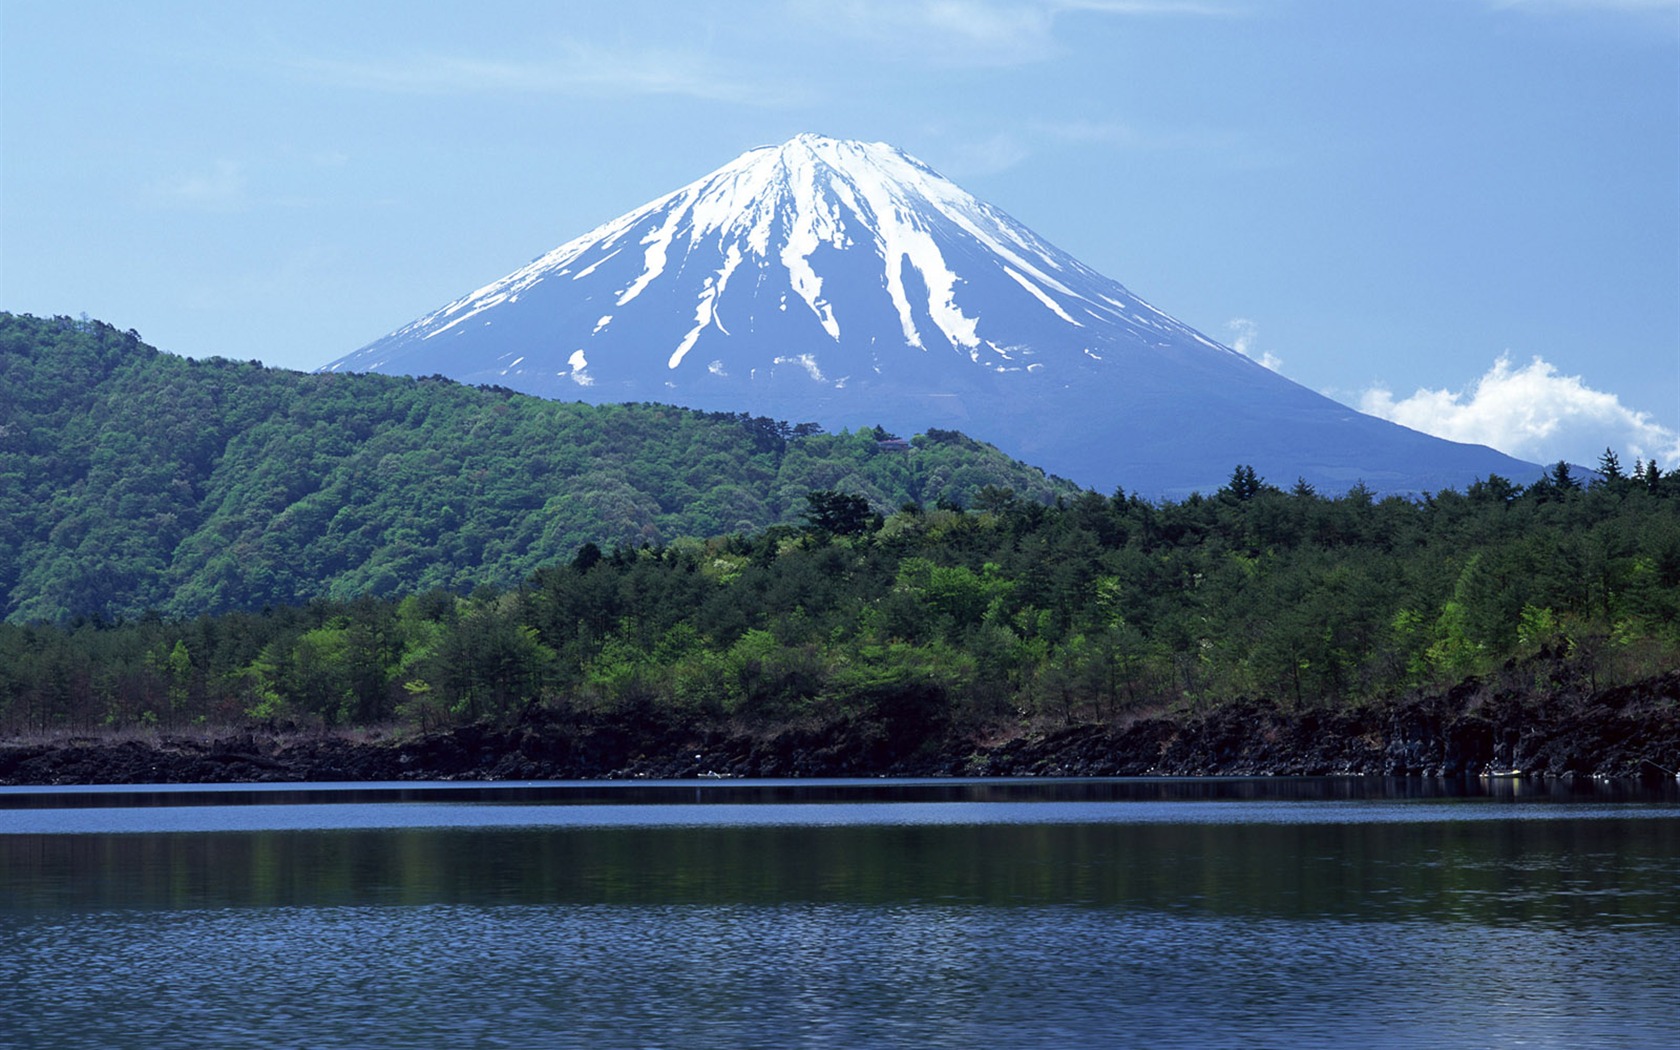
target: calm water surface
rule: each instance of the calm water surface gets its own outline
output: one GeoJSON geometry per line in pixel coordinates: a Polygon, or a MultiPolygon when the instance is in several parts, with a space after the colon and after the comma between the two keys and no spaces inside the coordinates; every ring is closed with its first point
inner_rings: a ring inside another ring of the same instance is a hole
{"type": "Polygon", "coordinates": [[[0,789],[0,1047],[1331,1047],[1673,1047],[1680,1044],[1680,796],[1675,791],[1370,781],[1132,781],[413,785],[206,789],[0,789]]]}

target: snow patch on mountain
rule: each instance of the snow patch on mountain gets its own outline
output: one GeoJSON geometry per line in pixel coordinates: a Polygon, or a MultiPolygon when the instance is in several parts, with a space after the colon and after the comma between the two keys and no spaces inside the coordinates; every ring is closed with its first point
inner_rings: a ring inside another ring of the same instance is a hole
{"type": "Polygon", "coordinates": [[[580,349],[574,351],[569,355],[568,362],[570,366],[570,377],[577,385],[585,387],[592,386],[595,380],[586,372],[588,364],[584,351],[580,349]]]}
{"type": "Polygon", "coordinates": [[[715,325],[725,336],[729,332],[716,318],[716,303],[723,293],[731,276],[742,260],[742,255],[737,244],[731,244],[723,266],[714,276],[706,278],[695,313],[695,324],[683,338],[668,360],[667,367],[673,370],[677,368],[708,325],[715,325]]]}
{"type": "Polygon", "coordinates": [[[1063,320],[1077,327],[1084,327],[1082,323],[1073,318],[1045,292],[1011,267],[1005,266],[1004,271],[1022,287],[1063,320]]]}

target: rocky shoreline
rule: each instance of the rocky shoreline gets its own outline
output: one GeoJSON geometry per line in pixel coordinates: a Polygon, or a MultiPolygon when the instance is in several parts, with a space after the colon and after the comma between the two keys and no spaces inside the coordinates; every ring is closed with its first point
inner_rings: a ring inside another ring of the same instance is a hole
{"type": "Polygon", "coordinates": [[[251,728],[214,733],[0,742],[0,785],[475,780],[674,779],[709,777],[1038,776],[1499,776],[1673,779],[1680,764],[1680,669],[1629,685],[1596,691],[1561,685],[1535,693],[1471,679],[1444,693],[1352,708],[1291,710],[1267,701],[1233,700],[1200,712],[1151,715],[1114,723],[962,732],[937,724],[910,726],[855,720],[787,727],[685,726],[631,713],[595,714],[538,711],[511,725],[472,724],[423,733],[381,735],[275,733],[251,728]]]}

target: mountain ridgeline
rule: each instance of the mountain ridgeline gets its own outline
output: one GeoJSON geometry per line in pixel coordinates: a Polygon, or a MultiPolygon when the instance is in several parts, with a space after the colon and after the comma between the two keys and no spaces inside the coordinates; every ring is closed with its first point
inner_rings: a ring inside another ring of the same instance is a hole
{"type": "Polygon", "coordinates": [[[547,400],[445,380],[363,375],[310,375],[224,359],[193,361],[164,353],[102,322],[0,313],[0,611],[12,622],[131,618],[152,610],[173,616],[491,584],[509,585],[591,543],[610,548],[745,531],[803,519],[813,491],[848,493],[880,513],[911,503],[964,505],[989,485],[1041,503],[1077,490],[958,433],[935,430],[902,442],[872,428],[837,434],[736,413],[705,413],[652,404],[596,406],[547,400]]]}
{"type": "Polygon", "coordinates": [[[828,427],[953,428],[982,437],[1007,453],[1090,488],[1175,498],[1216,489],[1239,461],[1266,475],[1341,493],[1360,483],[1378,494],[1413,494],[1465,486],[1494,472],[1526,484],[1542,469],[1482,446],[1447,442],[1356,411],[1291,381],[1170,316],[915,159],[888,145],[802,135],[783,144],[754,149],[697,180],[553,249],[527,265],[329,364],[324,370],[447,375],[464,382],[501,384],[537,394],[601,403],[643,401],[819,422],[828,427]]]}

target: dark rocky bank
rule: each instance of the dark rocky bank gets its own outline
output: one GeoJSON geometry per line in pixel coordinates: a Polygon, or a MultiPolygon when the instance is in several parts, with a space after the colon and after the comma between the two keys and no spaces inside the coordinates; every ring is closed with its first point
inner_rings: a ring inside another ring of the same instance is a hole
{"type": "Polygon", "coordinates": [[[510,725],[471,724],[427,733],[370,737],[242,730],[192,736],[81,738],[0,744],[0,785],[437,780],[538,780],[725,777],[1297,775],[1625,777],[1672,778],[1680,761],[1680,669],[1628,685],[1599,690],[1566,679],[1524,689],[1471,679],[1444,693],[1352,708],[1292,710],[1267,701],[1235,700],[1200,711],[1025,731],[959,732],[934,720],[852,720],[784,728],[682,726],[647,714],[570,714],[539,710],[510,725]]]}

